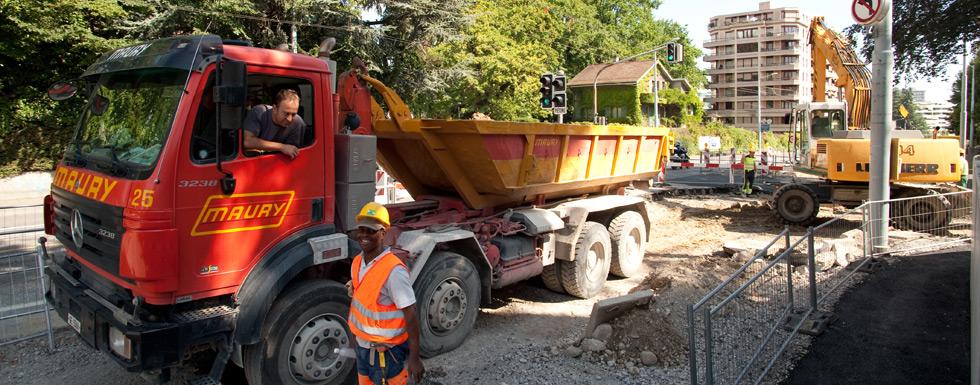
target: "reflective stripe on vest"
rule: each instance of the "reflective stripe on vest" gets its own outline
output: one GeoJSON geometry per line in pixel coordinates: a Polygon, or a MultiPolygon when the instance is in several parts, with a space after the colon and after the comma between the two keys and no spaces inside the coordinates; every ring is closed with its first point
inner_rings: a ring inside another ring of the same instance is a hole
{"type": "Polygon", "coordinates": [[[399,266],[406,267],[391,251],[378,256],[372,267],[365,274],[363,279],[358,282],[362,255],[357,255],[353,262],[352,270],[354,295],[352,299],[348,323],[351,330],[355,335],[367,341],[399,345],[408,339],[406,322],[403,311],[397,308],[395,304],[387,305],[382,305],[378,303],[382,287],[395,267],[399,266]]]}
{"type": "Polygon", "coordinates": [[[755,167],[755,163],[756,159],[755,158],[750,156],[746,156],[743,162],[744,166],[744,170],[749,171],[754,171],[755,167]]]}

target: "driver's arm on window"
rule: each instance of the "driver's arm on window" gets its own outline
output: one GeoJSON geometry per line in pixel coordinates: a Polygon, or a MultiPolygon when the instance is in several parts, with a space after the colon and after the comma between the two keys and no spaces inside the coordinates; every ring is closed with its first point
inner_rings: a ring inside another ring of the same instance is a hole
{"type": "Polygon", "coordinates": [[[296,146],[272,141],[268,141],[258,138],[255,134],[248,130],[243,130],[243,145],[246,150],[255,150],[265,152],[281,152],[294,160],[298,154],[298,150],[296,146]]]}

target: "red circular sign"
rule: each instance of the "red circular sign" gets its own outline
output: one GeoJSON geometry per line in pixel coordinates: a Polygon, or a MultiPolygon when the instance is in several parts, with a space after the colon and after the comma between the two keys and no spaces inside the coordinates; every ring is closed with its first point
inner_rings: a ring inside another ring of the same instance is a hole
{"type": "Polygon", "coordinates": [[[867,26],[876,24],[884,18],[890,8],[890,4],[889,0],[854,0],[852,4],[852,16],[858,23],[867,26]]]}

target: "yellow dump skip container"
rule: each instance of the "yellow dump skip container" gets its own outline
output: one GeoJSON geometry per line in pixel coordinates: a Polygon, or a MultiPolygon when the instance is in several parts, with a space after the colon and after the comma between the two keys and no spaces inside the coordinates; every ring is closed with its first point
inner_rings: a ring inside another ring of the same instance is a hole
{"type": "Polygon", "coordinates": [[[415,197],[423,195],[441,195],[458,196],[472,209],[548,201],[560,198],[592,193],[613,192],[633,180],[655,178],[669,155],[669,128],[622,126],[603,126],[470,120],[405,119],[373,119],[373,130],[378,139],[378,162],[415,197]]]}

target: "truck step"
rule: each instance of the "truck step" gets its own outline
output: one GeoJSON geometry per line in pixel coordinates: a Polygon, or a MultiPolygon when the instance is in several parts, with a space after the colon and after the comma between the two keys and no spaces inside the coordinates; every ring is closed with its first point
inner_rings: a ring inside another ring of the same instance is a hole
{"type": "Polygon", "coordinates": [[[213,379],[213,378],[207,376],[191,380],[186,382],[186,385],[221,385],[221,382],[213,379]]]}
{"type": "Polygon", "coordinates": [[[184,323],[211,318],[223,315],[235,313],[238,310],[226,305],[219,305],[211,307],[193,310],[174,314],[173,319],[177,322],[184,323]]]}

